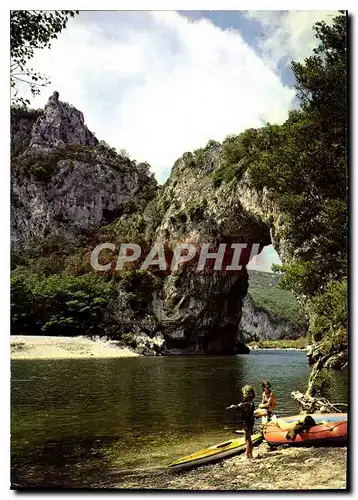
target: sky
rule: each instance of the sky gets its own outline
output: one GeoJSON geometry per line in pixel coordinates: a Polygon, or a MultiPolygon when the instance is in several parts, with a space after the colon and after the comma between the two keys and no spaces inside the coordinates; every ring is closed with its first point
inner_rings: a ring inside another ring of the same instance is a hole
{"type": "MultiPolygon", "coordinates": [[[[83,112],[88,127],[96,136],[118,150],[125,149],[134,160],[148,162],[159,183],[165,182],[176,159],[184,153],[205,146],[210,138],[221,142],[228,134],[237,134],[250,127],[259,127],[268,122],[281,124],[286,120],[289,110],[297,106],[293,76],[290,66],[291,60],[302,61],[310,55],[317,42],[311,25],[322,19],[329,23],[338,11],[80,11],[79,15],[69,21],[67,27],[52,44],[51,48],[37,51],[29,66],[51,78],[51,84],[42,90],[41,95],[32,99],[24,88],[22,94],[31,99],[31,107],[42,107],[55,89],[60,93],[60,100],[68,102],[83,112]]],[[[263,270],[269,270],[271,261],[280,263],[272,247],[264,250],[268,258],[260,259],[263,270]]]]}

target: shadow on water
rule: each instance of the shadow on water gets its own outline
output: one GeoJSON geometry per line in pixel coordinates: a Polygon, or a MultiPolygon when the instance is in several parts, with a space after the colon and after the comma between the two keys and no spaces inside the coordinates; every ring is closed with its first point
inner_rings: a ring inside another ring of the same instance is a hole
{"type": "MultiPolygon", "coordinates": [[[[297,413],[297,407],[289,394],[294,389],[304,390],[310,372],[305,354],[297,351],[254,351],[250,354],[233,357],[193,357],[54,360],[18,360],[12,362],[11,407],[12,457],[12,486],[73,487],[88,487],[108,485],[111,470],[165,467],[177,457],[233,437],[236,424],[231,413],[226,411],[225,407],[238,401],[239,388],[247,383],[254,384],[257,394],[256,403],[259,402],[261,380],[268,379],[273,383],[278,399],[277,414],[286,415],[297,413]]],[[[333,390],[333,399],[344,403],[348,400],[347,373],[339,373],[333,390]]]]}
{"type": "Polygon", "coordinates": [[[99,436],[95,438],[80,439],[76,437],[64,437],[57,441],[49,441],[36,446],[25,448],[20,452],[12,453],[11,474],[11,483],[13,487],[24,487],[28,488],[35,487],[59,488],[72,487],[99,487],[108,486],[108,478],[112,467],[103,451],[119,439],[111,436],[99,436]]]}

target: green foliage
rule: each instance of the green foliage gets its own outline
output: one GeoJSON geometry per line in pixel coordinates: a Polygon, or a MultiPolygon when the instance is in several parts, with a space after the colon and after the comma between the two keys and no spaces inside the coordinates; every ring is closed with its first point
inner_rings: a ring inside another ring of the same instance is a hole
{"type": "Polygon", "coordinates": [[[145,221],[146,229],[146,237],[147,241],[151,241],[154,236],[156,230],[162,221],[165,214],[171,204],[171,200],[163,194],[163,190],[157,190],[157,195],[150,200],[147,204],[144,211],[143,217],[145,221]]]}
{"type": "Polygon", "coordinates": [[[252,129],[248,129],[237,136],[228,136],[223,143],[222,148],[222,153],[221,164],[213,171],[212,176],[214,187],[219,187],[224,182],[229,182],[234,179],[240,179],[247,168],[248,160],[253,161],[257,154],[257,146],[258,138],[260,134],[258,130],[252,129]]]}
{"type": "Polygon", "coordinates": [[[318,290],[321,284],[320,276],[315,274],[313,264],[310,262],[295,262],[291,264],[275,265],[274,264],[273,269],[280,272],[280,280],[278,284],[279,289],[290,291],[297,297],[306,297],[306,294],[310,296],[318,290]]]}
{"type": "Polygon", "coordinates": [[[33,121],[34,121],[39,117],[43,115],[43,110],[41,109],[35,109],[29,108],[25,106],[18,105],[16,106],[12,106],[11,109],[11,119],[29,119],[33,121]]]}
{"type": "MultiPolygon", "coordinates": [[[[322,341],[327,352],[334,346],[347,346],[346,256],[347,244],[346,57],[346,17],[342,15],[334,19],[331,26],[318,22],[314,28],[320,43],[314,54],[302,63],[292,63],[301,108],[290,113],[287,121],[281,126],[271,124],[256,130],[250,129],[237,136],[230,136],[223,142],[220,164],[211,175],[215,187],[240,179],[246,171],[254,188],[259,191],[265,188],[284,218],[284,239],[288,257],[285,265],[279,268],[283,273],[279,289],[276,282],[270,287],[258,283],[250,276],[250,293],[257,307],[280,319],[286,319],[298,326],[305,320],[301,309],[286,289],[305,300],[309,308],[312,340],[322,341]]],[[[13,257],[15,270],[12,277],[12,318],[15,331],[32,333],[45,332],[92,332],[103,327],[103,316],[108,313],[106,300],[119,284],[105,276],[96,277],[88,273],[84,262],[87,250],[83,244],[84,251],[54,242],[53,250],[45,241],[37,256],[34,248],[13,257]],[[95,306],[88,309],[89,302],[95,306]]],[[[14,168],[19,168],[45,182],[51,178],[61,159],[77,160],[92,164],[98,162],[98,154],[105,155],[107,165],[119,172],[134,169],[143,181],[141,202],[128,203],[124,209],[126,217],[109,225],[102,233],[111,232],[121,241],[140,240],[145,231],[147,240],[152,238],[170,205],[175,203],[170,194],[146,180],[149,172],[147,164],[136,165],[129,159],[101,145],[92,148],[72,145],[45,155],[32,155],[14,164],[14,168]]],[[[70,11],[62,11],[62,16],[44,11],[34,15],[34,11],[16,11],[11,14],[11,50],[14,63],[17,57],[23,70],[34,49],[46,46],[63,28],[70,11]]],[[[120,277],[130,297],[131,307],[143,312],[148,304],[147,299],[157,286],[150,275],[133,275],[120,277]]],[[[187,167],[203,166],[207,149],[218,145],[214,142],[201,149],[182,155],[187,167]]],[[[195,219],[205,207],[191,206],[178,213],[183,222],[195,219]]],[[[18,112],[30,118],[35,116],[21,108],[18,112]]]]}
{"type": "MultiPolygon", "coordinates": [[[[220,143],[214,140],[209,140],[205,147],[206,148],[201,148],[194,150],[194,162],[197,167],[201,167],[204,165],[205,159],[205,154],[209,151],[214,148],[220,147],[220,143]]],[[[193,162],[192,165],[194,166],[193,162]]]]}
{"type": "Polygon", "coordinates": [[[281,127],[264,127],[262,136],[269,146],[248,168],[255,187],[259,189],[266,185],[281,212],[285,214],[285,238],[291,257],[290,262],[281,268],[285,275],[282,285],[300,295],[311,297],[320,292],[331,280],[341,280],[347,273],[346,251],[347,247],[347,204],[346,97],[346,17],[342,15],[334,18],[332,27],[320,22],[315,25],[316,35],[320,43],[313,56],[306,59],[304,63],[293,63],[301,109],[290,113],[289,120],[281,127]]]}
{"type": "Polygon", "coordinates": [[[38,180],[44,182],[48,182],[57,169],[59,161],[63,160],[63,156],[61,153],[57,153],[53,153],[44,155],[37,155],[36,158],[32,158],[33,162],[29,166],[28,173],[33,176],[38,180]]]}
{"type": "Polygon", "coordinates": [[[207,199],[203,198],[201,201],[195,204],[187,206],[186,209],[187,213],[189,217],[192,222],[199,222],[204,219],[205,214],[205,210],[208,204],[207,199]]]}
{"type": "Polygon", "coordinates": [[[340,15],[335,18],[330,26],[322,22],[315,25],[316,36],[320,42],[313,55],[301,63],[293,63],[292,67],[296,77],[296,88],[302,109],[290,111],[288,120],[282,126],[269,124],[258,130],[250,129],[237,136],[230,136],[223,142],[221,165],[211,173],[215,187],[241,177],[247,170],[253,187],[260,192],[264,187],[284,218],[284,227],[279,236],[285,239],[286,264],[279,268],[284,275],[280,285],[300,297],[307,298],[315,296],[332,280],[340,281],[347,274],[347,240],[348,226],[347,219],[346,82],[346,15],[340,15]]]}
{"type": "Polygon", "coordinates": [[[64,272],[70,274],[79,275],[88,273],[91,269],[87,246],[85,237],[78,238],[75,240],[52,234],[49,234],[37,240],[33,241],[31,245],[21,249],[12,251],[11,258],[11,266],[12,270],[19,268],[25,269],[35,273],[40,273],[45,276],[64,272]]]}
{"type": "Polygon", "coordinates": [[[251,296],[256,309],[266,312],[270,317],[279,321],[286,321],[290,323],[293,328],[304,328],[306,323],[305,315],[303,310],[293,295],[289,292],[278,287],[278,282],[279,278],[274,274],[255,271],[249,271],[249,287],[248,292],[251,296]]]}
{"type": "Polygon", "coordinates": [[[212,178],[214,187],[216,188],[220,187],[222,183],[229,182],[233,179],[235,178],[236,173],[236,169],[235,165],[225,166],[227,165],[223,166],[220,166],[215,169],[212,174],[212,178]]]}
{"type": "Polygon", "coordinates": [[[111,224],[103,228],[101,232],[103,233],[105,237],[101,239],[109,239],[111,242],[120,244],[123,243],[135,243],[140,244],[144,242],[145,236],[145,222],[143,216],[136,213],[131,214],[133,215],[119,218],[111,224]]]}
{"type": "Polygon", "coordinates": [[[217,141],[210,139],[205,147],[205,150],[210,150],[208,149],[216,148],[220,146],[220,143],[217,141]]]}
{"type": "Polygon", "coordinates": [[[99,334],[103,326],[104,313],[110,297],[113,292],[113,282],[107,279],[90,274],[81,276],[73,276],[65,274],[55,274],[48,276],[37,274],[20,268],[13,271],[11,278],[11,307],[12,333],[23,333],[72,336],[88,334],[99,334]]]}
{"type": "Polygon", "coordinates": [[[314,341],[319,341],[324,340],[328,351],[334,346],[338,346],[347,347],[348,343],[348,318],[347,295],[347,279],[340,281],[333,281],[329,283],[324,291],[318,294],[310,300],[309,304],[310,316],[310,335],[314,341]]]}
{"type": "Polygon", "coordinates": [[[257,139],[259,135],[259,131],[255,129],[248,129],[244,131],[244,132],[237,136],[231,136],[227,137],[223,143],[223,148],[222,152],[223,158],[224,163],[228,165],[233,165],[237,164],[245,157],[255,152],[256,148],[257,139]]]}
{"type": "Polygon", "coordinates": [[[43,153],[30,154],[19,158],[15,158],[12,163],[12,169],[15,171],[20,171],[29,176],[33,176],[41,182],[49,182],[57,170],[58,164],[61,160],[73,158],[73,159],[77,159],[77,153],[84,146],[68,145],[64,148],[54,148],[50,151],[43,153]]]}
{"type": "Polygon", "coordinates": [[[195,162],[199,167],[203,165],[205,157],[204,150],[203,148],[200,148],[194,151],[195,162]]]}
{"type": "Polygon", "coordinates": [[[195,158],[194,154],[190,152],[187,152],[182,155],[182,157],[184,162],[187,167],[195,167],[196,165],[195,158]]]}
{"type": "Polygon", "coordinates": [[[124,290],[128,292],[136,291],[141,290],[143,297],[148,299],[148,296],[154,292],[154,291],[159,289],[161,282],[160,278],[159,278],[149,271],[147,270],[130,269],[126,269],[123,273],[121,277],[121,285],[124,290]]]}
{"type": "Polygon", "coordinates": [[[307,337],[301,337],[296,339],[269,340],[261,340],[258,342],[253,341],[247,345],[251,346],[256,345],[260,348],[265,349],[304,349],[307,347],[308,341],[307,337]]]}
{"type": "Polygon", "coordinates": [[[327,369],[321,369],[318,373],[314,379],[312,384],[311,395],[314,397],[329,397],[329,392],[332,386],[333,381],[333,377],[331,372],[327,369]]]}
{"type": "Polygon", "coordinates": [[[135,335],[131,333],[124,333],[121,335],[121,339],[125,344],[125,345],[134,349],[137,347],[137,343],[135,335]]]}
{"type": "MultiPolygon", "coordinates": [[[[96,274],[87,269],[87,273],[77,274],[54,268],[52,274],[45,275],[40,266],[42,259],[38,259],[38,268],[32,265],[28,268],[23,265],[12,271],[11,282],[11,321],[13,334],[52,335],[56,336],[101,335],[105,334],[120,340],[123,333],[128,333],[128,328],[132,323],[128,318],[140,318],[148,315],[153,295],[161,285],[161,280],[149,271],[145,270],[125,269],[119,274],[113,276],[109,273],[96,274]],[[125,298],[124,302],[118,299],[120,289],[125,298]]],[[[76,256],[71,255],[65,259],[65,265],[76,256]]],[[[27,259],[24,255],[23,262],[27,259]]]]}
{"type": "Polygon", "coordinates": [[[60,11],[13,10],[10,14],[10,37],[11,59],[10,73],[11,77],[11,86],[15,91],[13,99],[15,103],[26,106],[30,101],[19,96],[16,87],[16,82],[24,82],[29,85],[31,92],[33,96],[40,94],[40,87],[47,85],[49,82],[45,76],[39,73],[34,72],[26,66],[28,61],[33,58],[36,49],[51,47],[51,42],[66,26],[69,17],[73,17],[79,11],[70,11],[68,10],[60,11]]]}

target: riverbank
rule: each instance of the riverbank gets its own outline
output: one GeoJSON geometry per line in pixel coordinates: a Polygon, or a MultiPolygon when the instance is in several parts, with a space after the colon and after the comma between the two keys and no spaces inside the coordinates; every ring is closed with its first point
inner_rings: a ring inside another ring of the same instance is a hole
{"type": "Polygon", "coordinates": [[[253,350],[260,349],[277,349],[294,350],[307,351],[308,341],[306,337],[301,337],[297,339],[266,340],[254,341],[248,343],[248,347],[253,350]]]}
{"type": "Polygon", "coordinates": [[[123,489],[154,489],[200,491],[207,490],[227,491],[246,490],[295,490],[346,489],[346,466],[347,448],[280,448],[275,451],[271,451],[266,443],[254,448],[254,460],[247,460],[244,454],[227,459],[215,464],[203,466],[189,471],[178,473],[171,471],[163,471],[159,473],[148,472],[134,473],[118,478],[111,487],[123,489]]]}
{"type": "Polygon", "coordinates": [[[114,342],[99,340],[95,341],[84,337],[62,337],[40,336],[16,335],[10,337],[11,355],[11,359],[45,359],[78,358],[105,358],[128,357],[136,357],[140,355],[127,348],[118,347],[114,342]]]}
{"type": "Polygon", "coordinates": [[[297,351],[306,352],[306,350],[305,348],[283,347],[259,347],[256,345],[252,346],[250,346],[250,350],[273,350],[271,351],[278,350],[293,351],[297,351]]]}

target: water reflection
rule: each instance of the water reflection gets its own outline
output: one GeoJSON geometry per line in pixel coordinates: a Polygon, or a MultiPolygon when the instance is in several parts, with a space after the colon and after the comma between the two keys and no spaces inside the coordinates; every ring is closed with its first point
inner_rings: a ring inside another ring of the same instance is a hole
{"type": "MultiPolygon", "coordinates": [[[[254,351],[249,355],[230,357],[178,357],[39,361],[19,360],[12,362],[12,463],[16,481],[28,484],[54,484],[63,481],[81,485],[97,476],[93,467],[115,466],[128,467],[166,464],[177,456],[232,436],[235,425],[232,415],[225,410],[226,405],[237,402],[240,387],[247,383],[255,386],[259,403],[261,380],[266,379],[271,381],[278,397],[278,413],[284,415],[296,413],[298,409],[290,396],[291,390],[305,388],[309,370],[304,353],[295,351],[254,351]],[[51,469],[54,461],[59,464],[68,464],[62,469],[51,469]]],[[[345,403],[348,397],[347,373],[340,373],[336,376],[331,398],[345,403]]]]}

